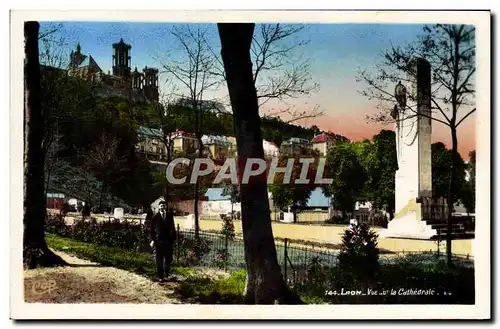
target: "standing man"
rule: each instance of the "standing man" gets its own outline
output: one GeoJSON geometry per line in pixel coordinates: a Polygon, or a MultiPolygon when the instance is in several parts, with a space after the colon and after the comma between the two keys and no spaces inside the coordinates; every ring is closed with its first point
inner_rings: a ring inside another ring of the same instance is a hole
{"type": "Polygon", "coordinates": [[[156,257],[157,275],[156,282],[165,282],[169,275],[173,256],[173,248],[176,236],[174,220],[172,211],[166,211],[166,202],[162,200],[159,204],[159,212],[153,216],[151,223],[151,246],[155,251],[156,257]]]}

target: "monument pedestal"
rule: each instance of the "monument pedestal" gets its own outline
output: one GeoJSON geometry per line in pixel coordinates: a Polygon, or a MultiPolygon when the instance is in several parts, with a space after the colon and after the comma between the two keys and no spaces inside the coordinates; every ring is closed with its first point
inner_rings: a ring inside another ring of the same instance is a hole
{"type": "Polygon", "coordinates": [[[393,220],[388,223],[388,228],[379,235],[382,237],[405,238],[418,239],[430,239],[437,234],[437,231],[434,229],[423,220],[422,216],[424,206],[415,199],[409,202],[408,205],[398,212],[393,220]]]}

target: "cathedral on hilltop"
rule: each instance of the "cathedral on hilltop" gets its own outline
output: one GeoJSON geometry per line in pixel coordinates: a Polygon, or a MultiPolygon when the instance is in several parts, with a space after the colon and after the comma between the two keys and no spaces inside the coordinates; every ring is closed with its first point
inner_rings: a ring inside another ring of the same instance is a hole
{"type": "Polygon", "coordinates": [[[137,70],[137,66],[132,72],[131,67],[131,45],[125,43],[122,38],[119,42],[113,44],[112,67],[112,72],[104,73],[93,57],[82,53],[80,44],[78,43],[75,51],[71,51],[68,73],[73,76],[77,76],[85,80],[94,86],[96,92],[101,96],[116,96],[123,97],[131,101],[135,101],[158,102],[159,98],[158,85],[158,69],[145,67],[141,72],[137,70]]]}

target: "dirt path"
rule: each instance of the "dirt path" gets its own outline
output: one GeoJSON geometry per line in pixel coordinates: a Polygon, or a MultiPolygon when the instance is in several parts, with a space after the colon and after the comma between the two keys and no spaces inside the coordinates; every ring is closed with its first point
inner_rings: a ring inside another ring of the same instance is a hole
{"type": "Polygon", "coordinates": [[[56,250],[57,254],[67,261],[71,266],[52,268],[46,268],[24,271],[25,302],[59,303],[136,303],[163,304],[167,303],[176,304],[181,303],[174,295],[174,290],[178,283],[170,283],[161,285],[139,275],[112,267],[106,267],[73,256],[56,250]]]}

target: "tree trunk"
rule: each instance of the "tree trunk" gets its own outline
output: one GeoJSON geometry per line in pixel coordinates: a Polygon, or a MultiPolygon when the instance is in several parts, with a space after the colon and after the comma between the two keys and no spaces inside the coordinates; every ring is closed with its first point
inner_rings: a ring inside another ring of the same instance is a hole
{"type": "MultiPolygon", "coordinates": [[[[241,192],[242,224],[247,272],[245,292],[246,303],[259,304],[290,303],[301,303],[300,299],[289,291],[283,279],[277,257],[270,217],[266,178],[265,173],[258,176],[252,176],[247,184],[241,184],[241,192]]],[[[250,56],[250,49],[255,24],[223,24],[219,23],[218,28],[222,46],[221,52],[227,79],[227,84],[234,116],[236,137],[239,159],[239,168],[245,165],[246,159],[253,158],[264,159],[258,103],[252,72],[252,64],[250,56]]]]}
{"type": "Polygon", "coordinates": [[[448,189],[447,202],[448,206],[447,221],[446,249],[447,261],[448,266],[453,266],[452,257],[452,227],[453,215],[452,217],[454,199],[453,201],[453,189],[455,178],[455,168],[457,163],[458,151],[458,147],[457,134],[456,129],[451,129],[452,141],[452,159],[451,166],[450,179],[448,189]]]}
{"type": "MultiPolygon", "coordinates": [[[[199,177],[198,177],[195,183],[194,190],[194,202],[195,230],[195,239],[198,239],[199,235],[200,226],[199,225],[199,204],[198,206],[199,200],[199,177]]],[[[201,158],[203,157],[203,144],[201,138],[201,134],[197,133],[199,149],[198,147],[198,157],[201,158]]]]}
{"type": "Polygon", "coordinates": [[[23,262],[25,267],[32,268],[44,266],[64,265],[64,261],[49,249],[45,240],[45,225],[46,207],[44,177],[44,152],[42,148],[42,142],[44,131],[41,109],[41,93],[38,42],[39,23],[31,21],[24,24],[25,46],[25,137],[24,164],[24,211],[23,222],[24,226],[23,239],[23,262]]]}
{"type": "Polygon", "coordinates": [[[102,202],[104,193],[105,185],[103,181],[101,184],[101,188],[99,200],[99,209],[102,209],[102,202]]]}
{"type": "Polygon", "coordinates": [[[231,197],[231,220],[233,223],[234,219],[234,200],[232,195],[231,197]]]}
{"type": "MultiPolygon", "coordinates": [[[[164,144],[166,147],[166,157],[167,155],[166,161],[168,165],[171,161],[171,140],[170,136],[166,137],[164,131],[164,144]]],[[[165,183],[165,195],[164,197],[167,204],[167,211],[171,210],[170,209],[171,203],[169,183],[168,178],[165,183]]]]}
{"type": "Polygon", "coordinates": [[[198,181],[195,182],[194,191],[194,207],[195,231],[195,237],[197,238],[199,234],[199,209],[198,205],[199,201],[199,194],[198,196],[199,185],[198,181]]]}
{"type": "Polygon", "coordinates": [[[50,165],[47,170],[45,182],[45,186],[44,191],[45,198],[47,197],[51,175],[52,167],[52,165],[50,165]]]}

